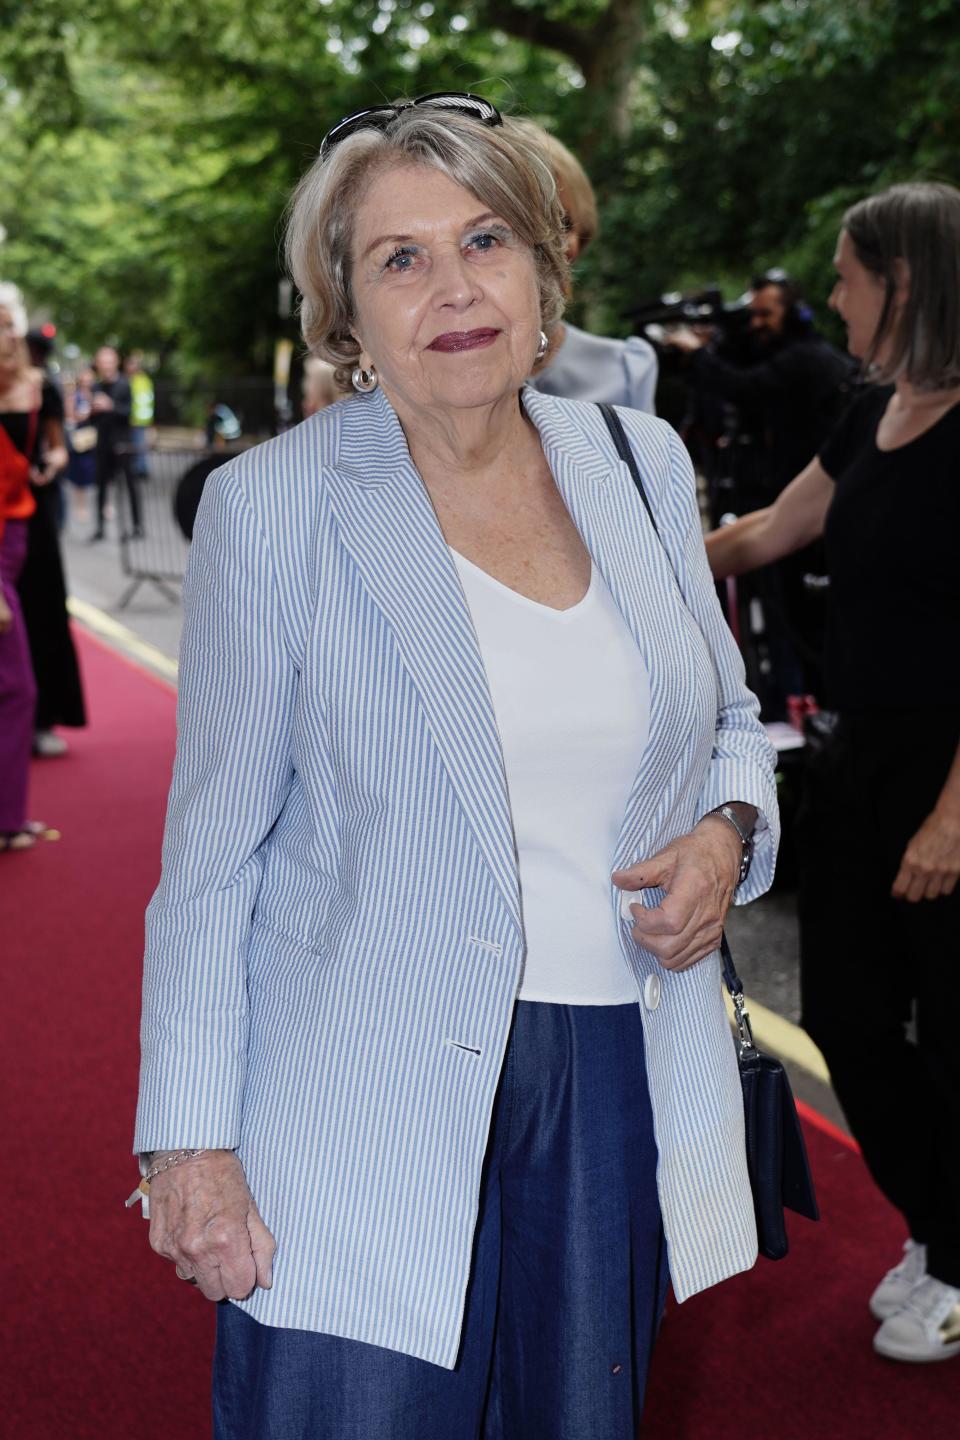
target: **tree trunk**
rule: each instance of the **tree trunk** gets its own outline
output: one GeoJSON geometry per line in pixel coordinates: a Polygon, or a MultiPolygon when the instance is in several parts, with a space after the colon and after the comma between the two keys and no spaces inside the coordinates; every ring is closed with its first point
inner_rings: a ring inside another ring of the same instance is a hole
{"type": "Polygon", "coordinates": [[[626,142],[631,132],[631,103],[634,80],[641,56],[641,47],[653,29],[652,0],[610,0],[606,11],[595,27],[590,48],[580,63],[586,83],[590,124],[583,134],[579,149],[582,160],[586,165],[607,136],[626,142]]]}
{"type": "Polygon", "coordinates": [[[576,150],[587,166],[604,141],[612,137],[626,141],[630,131],[630,104],[633,81],[644,40],[652,33],[654,25],[653,0],[609,0],[605,11],[589,25],[554,20],[535,9],[522,8],[510,0],[488,0],[478,10],[478,20],[526,42],[550,48],[568,56],[583,73],[586,83],[581,105],[576,106],[583,116],[576,150]]]}

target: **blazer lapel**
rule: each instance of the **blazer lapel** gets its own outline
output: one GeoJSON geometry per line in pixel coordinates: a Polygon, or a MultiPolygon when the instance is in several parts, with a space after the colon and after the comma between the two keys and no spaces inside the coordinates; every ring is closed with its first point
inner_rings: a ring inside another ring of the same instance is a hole
{"type": "Polygon", "coordinates": [[[523,931],[513,828],[499,732],[480,651],[463,591],[426,489],[411,459],[399,421],[382,391],[345,403],[340,451],[327,485],[342,542],[356,565],[363,584],[390,626],[407,671],[417,689],[431,733],[481,851],[519,933],[523,931]]]}
{"type": "MultiPolygon", "coordinates": [[[[648,669],[651,707],[649,735],[628,800],[613,861],[614,868],[632,864],[638,844],[673,797],[688,736],[684,719],[691,711],[697,679],[684,638],[687,632],[687,613],[671,564],[641,501],[627,466],[620,462],[610,440],[608,451],[569,417],[560,404],[528,388],[523,391],[524,410],[537,427],[550,467],[572,518],[637,643],[648,669]]],[[[601,444],[608,436],[599,410],[596,421],[602,432],[601,444]]]]}

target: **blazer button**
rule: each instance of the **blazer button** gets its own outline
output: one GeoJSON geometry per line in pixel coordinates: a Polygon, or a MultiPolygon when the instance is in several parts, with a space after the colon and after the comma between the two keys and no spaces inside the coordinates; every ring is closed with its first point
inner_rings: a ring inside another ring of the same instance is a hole
{"type": "Polygon", "coordinates": [[[622,920],[632,927],[635,922],[629,907],[634,903],[639,903],[640,899],[640,892],[623,892],[620,901],[620,912],[622,920]]]}
{"type": "Polygon", "coordinates": [[[661,994],[661,981],[659,976],[654,973],[647,976],[644,986],[643,997],[646,1008],[652,1012],[656,1010],[660,1002],[661,994]]]}

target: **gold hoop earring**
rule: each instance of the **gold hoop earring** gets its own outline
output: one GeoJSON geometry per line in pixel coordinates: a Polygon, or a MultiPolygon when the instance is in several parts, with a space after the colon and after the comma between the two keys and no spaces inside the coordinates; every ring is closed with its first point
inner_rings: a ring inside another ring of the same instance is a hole
{"type": "Polygon", "coordinates": [[[367,369],[359,365],[353,369],[351,377],[352,385],[357,392],[368,393],[376,389],[379,382],[379,378],[375,369],[372,365],[367,369]]]}

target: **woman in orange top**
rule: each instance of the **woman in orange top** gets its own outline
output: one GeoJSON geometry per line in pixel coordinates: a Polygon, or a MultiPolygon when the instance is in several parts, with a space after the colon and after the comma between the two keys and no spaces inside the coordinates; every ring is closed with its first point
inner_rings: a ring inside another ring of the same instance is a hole
{"type": "Polygon", "coordinates": [[[36,505],[29,484],[46,484],[68,463],[62,428],[62,407],[58,393],[31,365],[13,306],[0,304],[0,850],[30,848],[47,830],[40,822],[26,820],[26,793],[33,734],[35,691],[29,648],[16,586],[26,553],[28,520],[36,505]]]}

